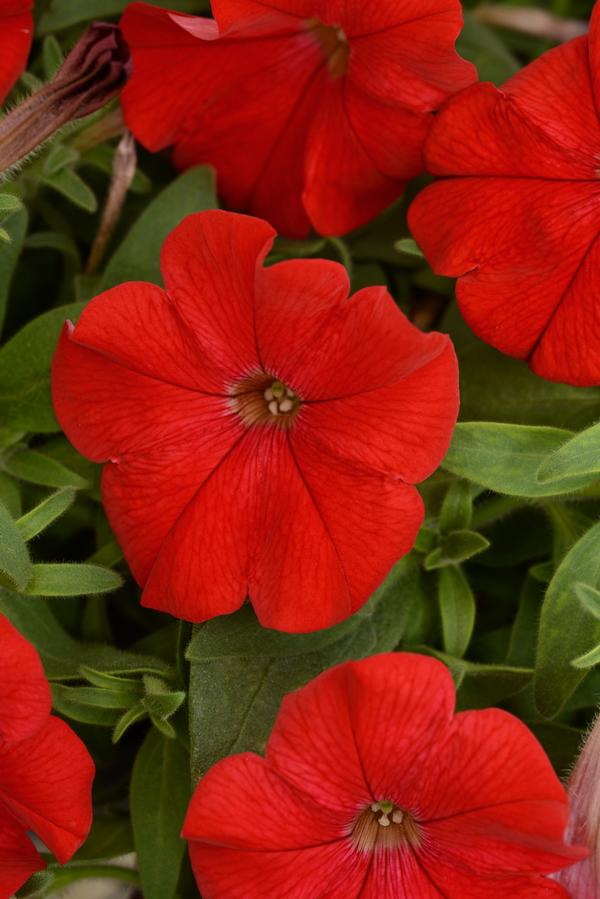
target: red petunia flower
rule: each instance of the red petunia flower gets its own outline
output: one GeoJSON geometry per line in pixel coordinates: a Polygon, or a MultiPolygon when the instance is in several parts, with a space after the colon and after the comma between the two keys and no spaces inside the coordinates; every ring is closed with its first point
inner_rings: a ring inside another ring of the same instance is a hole
{"type": "Polygon", "coordinates": [[[600,384],[600,303],[597,296],[600,273],[600,182],[598,178],[600,150],[600,8],[595,8],[589,34],[552,50],[522,70],[500,90],[489,84],[475,85],[448,103],[436,120],[427,143],[426,157],[431,173],[450,177],[425,189],[412,205],[409,216],[410,228],[436,271],[449,276],[460,276],[456,296],[466,320],[480,337],[508,355],[527,360],[537,375],[582,386],[600,384]]]}
{"type": "Polygon", "coordinates": [[[183,826],[198,884],[205,899],[359,899],[549,899],[569,896],[562,887],[542,876],[579,860],[586,851],[563,844],[568,808],[566,795],[539,743],[518,719],[498,709],[454,714],[454,686],[448,670],[436,659],[412,654],[387,654],[334,667],[284,700],[268,743],[265,759],[249,752],[219,761],[199,783],[183,826]]]}
{"type": "Polygon", "coordinates": [[[25,67],[33,38],[33,18],[32,14],[33,0],[0,0],[0,102],[4,99],[25,67]]]}
{"type": "Polygon", "coordinates": [[[91,788],[94,775],[94,765],[83,743],[63,721],[51,716],[51,695],[37,651],[0,615],[0,899],[8,899],[34,872],[44,868],[45,863],[27,836],[28,832],[36,834],[61,863],[67,862],[87,837],[92,821],[91,788]]]}
{"type": "Polygon", "coordinates": [[[64,330],[53,364],[53,394],[57,418],[78,450],[96,462],[106,462],[102,487],[108,517],[138,582],[145,586],[142,604],[197,622],[238,609],[249,592],[262,625],[292,632],[327,628],[360,608],[397,559],[411,549],[424,512],[415,484],[433,472],[447,450],[458,407],[457,367],[453,347],[447,335],[421,333],[402,315],[384,288],[364,288],[349,300],[346,270],[336,262],[297,259],[262,268],[275,233],[265,221],[215,210],[188,217],[168,236],[161,253],[166,292],[151,284],[129,283],[104,293],[89,304],[76,327],[64,330]]]}
{"type": "Polygon", "coordinates": [[[476,81],[475,68],[458,56],[453,46],[463,22],[459,0],[349,0],[211,0],[216,21],[179,14],[142,3],[130,4],[120,23],[133,54],[134,74],[122,97],[126,121],[137,138],[152,151],[175,144],[175,164],[182,169],[201,162],[215,165],[222,194],[228,206],[265,217],[282,233],[303,237],[312,227],[324,234],[341,234],[370,220],[401,194],[407,180],[423,172],[422,147],[434,111],[450,94],[476,81]]]}

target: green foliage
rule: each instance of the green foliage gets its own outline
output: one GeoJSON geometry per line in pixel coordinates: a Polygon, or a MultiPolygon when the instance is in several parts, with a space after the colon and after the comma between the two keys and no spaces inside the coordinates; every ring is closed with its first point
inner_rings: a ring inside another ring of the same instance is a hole
{"type": "Polygon", "coordinates": [[[132,773],[130,799],[134,841],[145,899],[171,899],[175,895],[185,844],[180,835],[191,792],[191,784],[185,773],[189,763],[188,754],[178,741],[169,739],[152,729],[146,737],[136,758],[132,773]]]}
{"type": "Polygon", "coordinates": [[[197,167],[189,170],[173,181],[146,209],[136,222],[111,259],[100,282],[99,289],[106,289],[125,281],[144,280],[162,284],[160,269],[160,249],[165,238],[186,215],[216,207],[214,172],[206,167],[197,167]]]}
{"type": "MultiPolygon", "coordinates": [[[[17,895],[43,899],[82,879],[102,875],[141,889],[147,899],[195,899],[181,828],[193,784],[220,757],[245,750],[263,752],[283,696],[335,664],[381,652],[401,650],[431,654],[448,666],[455,680],[459,710],[500,705],[518,716],[535,732],[561,775],[568,770],[600,693],[600,387],[578,388],[539,379],[525,363],[503,356],[476,338],[459,315],[449,280],[434,275],[408,230],[405,208],[420,184],[409,185],[406,197],[362,229],[340,238],[277,239],[268,263],[293,258],[324,257],[341,261],[352,275],[352,289],[386,283],[400,308],[420,326],[449,333],[458,352],[461,386],[460,422],[441,470],[420,487],[427,513],[415,546],[361,611],[336,627],[309,635],[284,634],[261,628],[250,606],[192,629],[139,606],[140,589],[130,575],[102,508],[98,467],[81,458],[61,434],[50,401],[50,364],[64,322],[76,320],[92,295],[129,279],[161,283],[160,250],[164,238],[187,214],[218,207],[214,171],[200,166],[177,176],[166,154],[150,155],[138,146],[138,165],[103,259],[89,264],[110,182],[119,138],[117,102],[54,138],[0,189],[0,445],[0,611],[37,647],[52,688],[54,712],[69,721],[85,741],[96,761],[95,821],[90,835],[71,863],[37,873],[17,895]],[[136,851],[136,871],[109,860],[136,851]]],[[[88,21],[120,18],[128,0],[46,0],[36,5],[36,40],[21,90],[49,80],[88,21]]],[[[481,79],[501,84],[548,45],[535,37],[489,28],[478,19],[478,1],[465,0],[465,26],[457,48],[476,65],[481,79]]],[[[209,0],[151,0],[157,6],[210,15],[209,0]]],[[[592,8],[587,0],[559,0],[551,8],[560,15],[586,16],[592,8]]]]}
{"type": "Polygon", "coordinates": [[[600,641],[600,621],[594,618],[578,598],[583,586],[594,589],[600,588],[600,554],[598,550],[600,538],[600,524],[596,524],[578,541],[562,561],[550,583],[542,611],[538,644],[535,684],[536,703],[540,712],[548,717],[552,717],[558,713],[584,677],[585,672],[573,666],[574,659],[593,649],[600,641]]]}
{"type": "Polygon", "coordinates": [[[285,694],[297,688],[327,668],[346,660],[394,649],[400,642],[409,618],[418,576],[415,566],[408,559],[398,564],[388,579],[363,610],[342,624],[328,630],[306,635],[290,635],[262,629],[248,605],[230,618],[214,620],[198,628],[186,654],[191,664],[190,689],[190,722],[193,777],[194,781],[217,760],[225,755],[248,750],[263,751],[281,700],[285,694]]]}

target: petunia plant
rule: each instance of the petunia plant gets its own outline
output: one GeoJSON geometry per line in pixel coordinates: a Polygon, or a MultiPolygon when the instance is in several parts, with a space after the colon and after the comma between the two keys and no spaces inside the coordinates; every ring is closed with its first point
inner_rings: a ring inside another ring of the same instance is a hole
{"type": "Polygon", "coordinates": [[[235,0],[0,0],[0,860],[0,899],[124,897],[151,899],[506,899],[597,899],[600,642],[600,396],[597,236],[599,11],[591,0],[516,3],[443,0],[235,0]]]}

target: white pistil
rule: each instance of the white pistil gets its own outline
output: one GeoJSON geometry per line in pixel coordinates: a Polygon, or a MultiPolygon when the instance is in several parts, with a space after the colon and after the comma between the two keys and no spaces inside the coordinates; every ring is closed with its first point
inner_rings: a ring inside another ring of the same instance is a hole
{"type": "Polygon", "coordinates": [[[378,820],[378,824],[383,827],[387,827],[390,826],[391,822],[388,816],[384,814],[382,814],[380,818],[378,820]]]}
{"type": "Polygon", "coordinates": [[[286,414],[294,411],[298,402],[297,394],[291,388],[287,387],[280,381],[274,381],[271,385],[264,390],[264,397],[267,403],[267,408],[272,415],[286,414]]]}

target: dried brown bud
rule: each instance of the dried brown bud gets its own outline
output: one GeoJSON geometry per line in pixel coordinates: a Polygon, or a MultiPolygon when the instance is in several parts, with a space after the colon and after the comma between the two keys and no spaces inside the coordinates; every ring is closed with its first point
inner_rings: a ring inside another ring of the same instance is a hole
{"type": "Polygon", "coordinates": [[[125,84],[131,72],[131,64],[129,50],[119,28],[114,25],[103,23],[92,23],[66,58],[51,82],[39,89],[0,121],[0,172],[10,168],[24,158],[67,123],[90,114],[100,108],[113,98],[125,84]]]}

